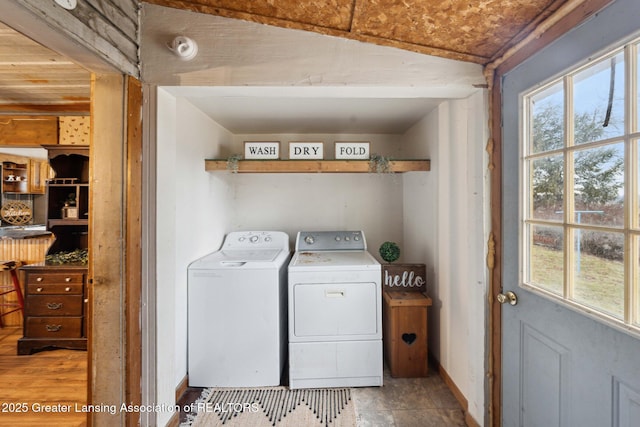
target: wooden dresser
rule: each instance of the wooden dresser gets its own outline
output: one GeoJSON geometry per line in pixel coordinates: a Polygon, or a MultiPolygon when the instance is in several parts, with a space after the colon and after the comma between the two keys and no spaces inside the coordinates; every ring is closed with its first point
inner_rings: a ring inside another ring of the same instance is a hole
{"type": "Polygon", "coordinates": [[[87,270],[86,265],[56,265],[32,264],[21,267],[24,274],[24,299],[25,303],[24,312],[23,337],[18,340],[18,355],[24,355],[50,348],[62,348],[86,350],[87,346],[86,332],[87,270]]]}

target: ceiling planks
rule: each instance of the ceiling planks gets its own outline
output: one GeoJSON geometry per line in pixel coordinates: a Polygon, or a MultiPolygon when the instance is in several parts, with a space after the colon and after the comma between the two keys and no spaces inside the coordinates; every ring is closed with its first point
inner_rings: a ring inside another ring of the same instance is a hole
{"type": "Polygon", "coordinates": [[[72,114],[79,113],[85,114],[89,111],[90,91],[90,73],[72,62],[6,26],[0,23],[0,110],[3,114],[40,113],[72,114]]]}

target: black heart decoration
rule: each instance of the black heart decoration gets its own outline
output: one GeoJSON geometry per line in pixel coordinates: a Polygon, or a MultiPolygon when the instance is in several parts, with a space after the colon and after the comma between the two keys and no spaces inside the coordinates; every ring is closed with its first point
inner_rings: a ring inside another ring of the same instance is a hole
{"type": "Polygon", "coordinates": [[[417,337],[415,333],[406,333],[402,334],[402,340],[408,345],[410,345],[414,343],[417,337]]]}

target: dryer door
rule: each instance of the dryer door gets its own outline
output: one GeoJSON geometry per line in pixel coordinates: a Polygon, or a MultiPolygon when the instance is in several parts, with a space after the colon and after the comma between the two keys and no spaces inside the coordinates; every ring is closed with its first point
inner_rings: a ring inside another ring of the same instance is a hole
{"type": "Polygon", "coordinates": [[[376,283],[372,282],[356,283],[341,283],[318,284],[300,283],[293,285],[293,338],[300,341],[331,340],[346,340],[379,338],[381,335],[379,313],[377,309],[379,296],[379,289],[376,283]]]}

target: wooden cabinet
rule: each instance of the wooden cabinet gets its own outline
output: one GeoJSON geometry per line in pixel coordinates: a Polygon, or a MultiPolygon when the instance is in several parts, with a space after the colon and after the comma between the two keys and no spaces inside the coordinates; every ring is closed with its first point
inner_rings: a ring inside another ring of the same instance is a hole
{"type": "Polygon", "coordinates": [[[89,146],[59,145],[45,147],[48,151],[49,163],[54,173],[54,177],[48,180],[46,187],[47,203],[47,211],[46,215],[47,229],[53,233],[56,239],[47,254],[72,251],[79,249],[87,249],[88,245],[89,180],[89,146]]]}
{"type": "Polygon", "coordinates": [[[2,161],[2,188],[3,193],[14,193],[27,194],[29,189],[28,184],[29,179],[28,158],[15,161],[2,161]]]}
{"type": "Polygon", "coordinates": [[[420,292],[390,291],[386,289],[383,293],[383,330],[384,354],[392,377],[426,377],[428,373],[428,343],[427,308],[432,305],[432,300],[420,292]]]}
{"type": "Polygon", "coordinates": [[[29,163],[28,186],[30,194],[45,194],[46,190],[46,182],[50,174],[50,168],[48,162],[43,159],[30,158],[29,163]]]}
{"type": "Polygon", "coordinates": [[[46,215],[47,229],[53,233],[55,240],[49,248],[44,263],[25,265],[21,269],[24,273],[25,302],[23,330],[24,336],[18,341],[18,354],[30,354],[35,351],[52,347],[57,348],[87,349],[86,334],[87,268],[86,263],[69,263],[68,252],[82,252],[88,248],[89,171],[89,148],[85,146],[56,146],[47,146],[49,163],[55,175],[46,182],[47,211],[46,215]],[[59,265],[53,262],[66,262],[59,265]]]}
{"type": "Polygon", "coordinates": [[[50,167],[46,159],[24,157],[0,153],[0,164],[2,168],[2,192],[10,194],[45,194],[46,188],[46,181],[49,177],[50,173],[50,167]]]}
{"type": "Polygon", "coordinates": [[[58,144],[58,118],[55,116],[2,116],[0,119],[0,145],[7,146],[39,147],[45,144],[58,144]]]}
{"type": "Polygon", "coordinates": [[[40,264],[34,264],[21,267],[24,274],[24,299],[25,303],[24,312],[23,337],[18,340],[18,355],[25,355],[48,348],[64,348],[86,350],[87,346],[86,333],[86,284],[87,270],[86,266],[67,265],[55,266],[40,264]]]}

